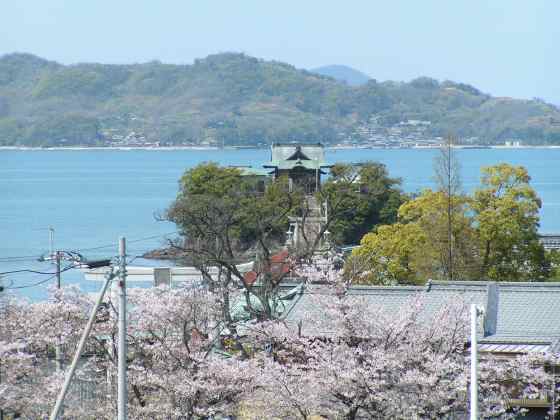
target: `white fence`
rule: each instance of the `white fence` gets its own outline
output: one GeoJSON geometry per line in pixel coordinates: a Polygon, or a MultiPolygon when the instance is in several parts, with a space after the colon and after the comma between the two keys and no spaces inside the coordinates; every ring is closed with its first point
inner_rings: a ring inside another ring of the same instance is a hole
{"type": "MultiPolygon", "coordinates": [[[[147,267],[127,266],[127,282],[136,283],[151,283],[155,286],[165,284],[173,286],[175,284],[195,284],[203,281],[203,275],[196,267],[147,267]]],[[[106,274],[111,270],[110,266],[92,269],[81,269],[87,281],[104,281],[106,274]]],[[[237,265],[237,269],[242,273],[252,270],[253,266],[253,262],[246,263],[237,265]]],[[[213,278],[217,278],[220,272],[219,267],[209,267],[208,272],[213,278]]]]}

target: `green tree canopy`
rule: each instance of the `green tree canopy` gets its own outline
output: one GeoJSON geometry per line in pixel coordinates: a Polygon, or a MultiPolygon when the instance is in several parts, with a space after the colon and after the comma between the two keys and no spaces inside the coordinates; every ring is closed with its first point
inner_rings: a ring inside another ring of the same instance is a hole
{"type": "Polygon", "coordinates": [[[346,277],[351,281],[360,283],[390,285],[399,284],[421,284],[424,280],[423,275],[422,258],[430,239],[426,233],[418,224],[412,223],[405,224],[395,223],[396,224],[379,226],[375,232],[368,233],[362,238],[361,247],[356,249],[346,265],[346,277]]]}
{"type": "Polygon", "coordinates": [[[186,171],[180,182],[180,188],[177,198],[167,211],[167,218],[177,224],[186,239],[211,243],[223,240],[227,256],[233,261],[238,253],[254,247],[259,244],[269,247],[274,243],[282,241],[288,222],[287,216],[292,212],[301,196],[296,193],[286,195],[283,180],[271,185],[261,194],[257,189],[257,177],[243,176],[238,168],[222,167],[215,163],[211,162],[199,165],[186,171]]]}
{"type": "Polygon", "coordinates": [[[389,176],[386,166],[376,162],[367,162],[358,166],[346,164],[336,164],[331,169],[331,177],[323,184],[319,199],[328,204],[330,215],[333,219],[330,230],[336,243],[343,244],[357,244],[361,237],[379,224],[389,224],[395,222],[399,206],[405,201],[406,197],[400,188],[401,180],[389,176]]]}
{"type": "MultiPolygon", "coordinates": [[[[286,178],[268,179],[264,191],[259,187],[262,177],[243,174],[239,169],[222,167],[214,163],[206,163],[187,170],[181,179],[178,196],[166,212],[166,219],[177,224],[182,237],[174,246],[182,251],[185,257],[205,274],[208,283],[213,287],[221,289],[224,294],[223,302],[228,302],[228,286],[233,283],[241,284],[259,299],[260,308],[258,316],[271,317],[274,312],[271,302],[281,278],[291,270],[282,268],[278,269],[278,262],[272,261],[284,252],[286,235],[290,224],[289,217],[296,217],[304,240],[303,247],[291,245],[288,260],[281,263],[291,266],[311,257],[321,244],[328,229],[341,241],[347,240],[354,243],[365,233],[378,224],[395,221],[398,206],[404,201],[404,196],[399,187],[400,181],[389,177],[386,169],[382,164],[368,163],[358,168],[347,165],[335,165],[331,177],[316,196],[306,196],[299,188],[290,189],[286,178]],[[253,283],[247,283],[244,274],[238,270],[237,264],[255,260],[253,271],[258,274],[261,287],[255,288],[253,283]],[[222,274],[218,283],[206,270],[210,267],[218,267],[222,274]],[[327,217],[322,217],[325,202],[327,217]]],[[[230,313],[224,309],[224,314],[230,313]]]]}
{"type": "Polygon", "coordinates": [[[398,212],[399,223],[391,226],[381,226],[361,239],[361,247],[354,251],[352,258],[359,258],[349,267],[360,267],[365,274],[360,280],[372,283],[414,283],[423,282],[430,278],[448,280],[448,238],[452,237],[454,258],[452,279],[463,280],[529,281],[545,280],[550,274],[550,261],[538,239],[538,213],[541,203],[535,192],[529,184],[530,178],[525,168],[502,163],[494,166],[482,168],[481,186],[471,196],[455,195],[450,198],[454,211],[450,237],[448,231],[447,214],[449,206],[449,197],[442,191],[425,190],[418,197],[401,205],[398,212]]]}
{"type": "Polygon", "coordinates": [[[482,168],[481,186],[475,191],[472,203],[472,210],[474,214],[474,221],[478,234],[481,260],[481,275],[494,280],[539,280],[546,277],[548,268],[545,263],[544,251],[538,239],[539,211],[541,202],[533,188],[529,185],[530,177],[525,167],[502,164],[482,168]]]}
{"type": "Polygon", "coordinates": [[[176,223],[182,234],[181,240],[172,246],[181,250],[184,257],[201,271],[209,287],[222,293],[223,316],[230,320],[229,293],[233,284],[244,287],[259,299],[258,308],[248,301],[247,305],[258,317],[271,318],[275,312],[271,305],[281,278],[270,270],[263,270],[259,279],[261,287],[255,288],[255,283],[246,281],[245,272],[238,268],[238,263],[254,262],[253,271],[260,267],[271,267],[273,256],[281,247],[288,224],[288,215],[297,209],[297,204],[302,200],[299,192],[289,193],[283,178],[271,185],[262,193],[258,188],[258,180],[251,176],[243,176],[239,169],[221,167],[214,163],[205,163],[186,171],[180,182],[180,190],[176,199],[167,210],[166,219],[176,223]]]}

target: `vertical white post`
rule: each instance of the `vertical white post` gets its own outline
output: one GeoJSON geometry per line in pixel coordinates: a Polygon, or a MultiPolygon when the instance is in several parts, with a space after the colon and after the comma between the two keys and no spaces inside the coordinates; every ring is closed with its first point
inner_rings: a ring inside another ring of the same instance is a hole
{"type": "Polygon", "coordinates": [[[478,377],[477,342],[477,325],[478,309],[476,305],[472,304],[470,308],[471,334],[470,361],[471,361],[470,372],[470,420],[478,420],[478,377]]]}
{"type": "Polygon", "coordinates": [[[113,272],[110,272],[107,276],[104,284],[91,311],[89,319],[79,343],[69,370],[66,375],[65,381],[56,401],[55,405],[49,417],[50,420],[57,420],[62,409],[65,397],[67,393],[84,347],[90,333],[95,320],[95,317],[109,285],[114,277],[113,272]]]}
{"type": "Polygon", "coordinates": [[[120,270],[119,271],[119,316],[118,320],[119,328],[118,357],[118,420],[127,420],[127,331],[126,306],[126,240],[122,236],[119,241],[120,270]]]}
{"type": "Polygon", "coordinates": [[[54,251],[54,228],[51,226],[50,225],[48,229],[49,231],[49,256],[51,256],[52,258],[54,251]]]}

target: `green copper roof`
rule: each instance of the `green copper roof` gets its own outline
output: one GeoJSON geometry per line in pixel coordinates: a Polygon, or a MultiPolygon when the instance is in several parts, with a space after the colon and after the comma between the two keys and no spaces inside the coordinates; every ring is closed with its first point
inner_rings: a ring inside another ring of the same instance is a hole
{"type": "Polygon", "coordinates": [[[252,168],[239,168],[241,171],[241,175],[244,176],[259,176],[265,177],[269,175],[270,174],[270,170],[265,169],[261,168],[254,168],[250,167],[252,168]]]}
{"type": "Polygon", "coordinates": [[[239,165],[241,166],[231,165],[230,164],[229,168],[237,169],[241,174],[243,176],[261,176],[265,177],[269,175],[271,171],[269,170],[258,167],[247,166],[239,165]]]}
{"type": "MultiPolygon", "coordinates": [[[[270,303],[272,307],[276,308],[276,312],[275,316],[279,318],[286,316],[298,300],[303,291],[303,284],[288,284],[281,286],[276,302],[271,301],[270,303]]],[[[232,305],[230,309],[231,316],[233,321],[243,321],[250,320],[253,316],[247,307],[246,296],[240,296],[232,305]]],[[[258,298],[254,295],[250,293],[249,300],[253,310],[262,310],[262,305],[258,298]]]]}
{"type": "Polygon", "coordinates": [[[273,161],[263,166],[266,167],[274,167],[280,170],[289,170],[294,168],[299,167],[310,170],[314,170],[319,169],[324,166],[323,162],[318,161],[304,160],[286,160],[282,161],[273,161]]]}

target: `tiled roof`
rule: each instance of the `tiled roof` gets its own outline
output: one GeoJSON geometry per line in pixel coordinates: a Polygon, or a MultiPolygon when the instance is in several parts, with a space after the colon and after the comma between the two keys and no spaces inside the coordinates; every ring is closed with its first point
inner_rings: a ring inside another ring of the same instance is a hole
{"type": "Polygon", "coordinates": [[[295,155],[296,159],[294,160],[311,161],[316,161],[323,163],[325,159],[324,148],[320,143],[314,144],[295,143],[293,144],[273,144],[271,149],[272,151],[271,161],[276,162],[286,161],[295,155]]]}
{"type": "Polygon", "coordinates": [[[499,285],[499,299],[498,310],[497,335],[506,338],[519,335],[521,330],[524,337],[537,339],[543,337],[560,337],[560,283],[506,283],[499,285]]]}
{"type": "MultiPolygon", "coordinates": [[[[421,296],[423,304],[421,315],[427,321],[431,320],[442,306],[450,300],[458,297],[468,304],[474,303],[482,307],[488,307],[489,287],[497,287],[497,294],[492,298],[497,306],[495,326],[483,334],[483,320],[480,326],[481,335],[480,344],[510,346],[504,349],[505,353],[515,346],[529,346],[517,348],[522,352],[530,348],[543,348],[560,347],[560,283],[533,283],[435,282],[426,286],[397,286],[393,287],[373,286],[352,286],[348,291],[349,301],[365,300],[367,305],[372,308],[383,308],[388,311],[398,311],[416,297],[421,296]]],[[[307,289],[286,316],[288,322],[293,323],[313,319],[313,323],[303,322],[303,334],[328,334],[332,324],[320,303],[323,295],[326,300],[328,295],[323,289],[307,289]],[[306,323],[309,329],[312,324],[315,331],[305,331],[306,323]]]]}
{"type": "Polygon", "coordinates": [[[478,345],[478,351],[486,353],[501,353],[518,354],[536,352],[546,352],[550,347],[550,343],[546,342],[547,343],[489,343],[483,342],[478,345]]]}
{"type": "MultiPolygon", "coordinates": [[[[290,262],[290,256],[288,250],[285,249],[271,256],[270,257],[270,263],[263,267],[261,266],[262,272],[270,273],[274,276],[283,276],[289,273],[292,269],[292,265],[290,262]]],[[[252,270],[244,273],[244,281],[246,285],[254,285],[259,279],[259,275],[256,271],[252,270]]]]}

